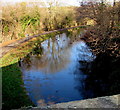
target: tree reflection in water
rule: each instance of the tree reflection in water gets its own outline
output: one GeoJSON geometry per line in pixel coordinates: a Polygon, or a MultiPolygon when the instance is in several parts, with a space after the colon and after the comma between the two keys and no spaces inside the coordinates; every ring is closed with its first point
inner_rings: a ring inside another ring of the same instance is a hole
{"type": "Polygon", "coordinates": [[[67,64],[68,62],[69,64],[69,59],[68,55],[70,55],[69,52],[69,45],[68,45],[70,41],[69,37],[68,39],[65,33],[62,34],[58,35],[54,38],[51,38],[47,40],[42,43],[41,44],[42,50],[43,48],[43,52],[42,56],[37,56],[36,54],[34,55],[29,54],[26,58],[24,58],[23,68],[28,69],[28,70],[32,68],[37,69],[39,69],[45,73],[54,73],[60,70],[66,66],[67,64]],[[26,66],[26,64],[28,65],[28,63],[32,63],[28,66],[31,66],[31,67],[26,66]],[[29,62],[28,60],[29,58],[29,62]]]}
{"type": "Polygon", "coordinates": [[[80,70],[80,66],[82,69],[82,64],[79,62],[82,61],[91,62],[94,58],[90,50],[84,42],[77,39],[80,39],[80,34],[74,36],[72,35],[68,37],[67,34],[63,33],[63,34],[56,35],[54,38],[50,38],[42,43],[41,42],[42,52],[41,56],[40,56],[36,54],[30,54],[25,58],[23,60],[21,64],[21,67],[23,72],[23,76],[24,84],[29,95],[32,101],[37,105],[42,105],[60,102],[64,102],[69,101],[84,99],[86,96],[85,97],[86,92],[84,89],[85,82],[83,81],[86,79],[86,75],[80,70]]]}

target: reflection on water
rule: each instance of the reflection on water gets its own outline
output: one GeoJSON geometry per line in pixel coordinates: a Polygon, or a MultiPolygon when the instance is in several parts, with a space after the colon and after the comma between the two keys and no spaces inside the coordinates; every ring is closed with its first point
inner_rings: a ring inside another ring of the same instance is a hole
{"type": "Polygon", "coordinates": [[[81,64],[79,61],[85,61],[89,62],[93,60],[94,58],[90,50],[85,43],[85,42],[78,40],[80,36],[80,34],[75,36],[72,36],[68,37],[64,32],[63,34],[57,35],[53,38],[51,38],[41,43],[41,46],[43,50],[43,52],[42,56],[39,56],[35,54],[30,54],[25,58],[21,61],[21,67],[23,72],[23,76],[24,84],[29,95],[32,101],[37,105],[41,105],[43,106],[47,104],[51,104],[60,102],[73,101],[91,97],[92,93],[87,97],[86,98],[86,94],[90,91],[85,91],[84,86],[84,81],[87,76],[80,70],[81,64]]]}

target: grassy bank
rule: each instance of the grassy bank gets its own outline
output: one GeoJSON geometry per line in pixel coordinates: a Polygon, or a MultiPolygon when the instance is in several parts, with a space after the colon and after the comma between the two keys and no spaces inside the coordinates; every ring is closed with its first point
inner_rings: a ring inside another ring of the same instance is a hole
{"type": "Polygon", "coordinates": [[[32,105],[33,107],[33,104],[29,99],[26,94],[26,92],[23,86],[22,76],[21,71],[18,67],[18,64],[16,63],[13,64],[2,68],[2,88],[3,86],[2,90],[3,94],[2,95],[3,103],[2,108],[3,110],[6,109],[6,110],[24,107],[24,106],[28,106],[32,105]]]}
{"type": "MultiPolygon", "coordinates": [[[[18,61],[29,53],[32,49],[31,47],[33,46],[32,44],[30,48],[30,44],[25,44],[22,46],[17,48],[10,51],[11,52],[7,54],[2,58],[0,60],[2,62],[1,66],[2,72],[2,100],[3,104],[2,108],[7,110],[15,108],[20,108],[25,106],[29,106],[32,105],[33,107],[33,103],[30,100],[27,95],[24,87],[23,86],[22,73],[19,67],[18,66],[18,61]]],[[[33,44],[33,42],[30,43],[33,44]]]]}

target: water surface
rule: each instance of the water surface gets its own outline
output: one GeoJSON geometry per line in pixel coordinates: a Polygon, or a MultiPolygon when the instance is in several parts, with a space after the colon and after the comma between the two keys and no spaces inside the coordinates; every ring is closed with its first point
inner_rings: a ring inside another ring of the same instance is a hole
{"type": "Polygon", "coordinates": [[[28,94],[35,105],[39,106],[40,105],[47,105],[55,103],[65,102],[70,101],[79,100],[87,98],[92,97],[93,93],[90,91],[86,91],[85,88],[85,80],[87,76],[87,75],[82,72],[80,68],[82,68],[82,65],[80,61],[90,62],[94,59],[93,55],[86,43],[80,40],[81,34],[73,35],[69,36],[65,33],[62,33],[39,44],[41,47],[43,52],[41,56],[36,53],[34,54],[30,54],[25,58],[21,61],[21,66],[23,73],[23,75],[24,85],[28,93],[28,94]]]}

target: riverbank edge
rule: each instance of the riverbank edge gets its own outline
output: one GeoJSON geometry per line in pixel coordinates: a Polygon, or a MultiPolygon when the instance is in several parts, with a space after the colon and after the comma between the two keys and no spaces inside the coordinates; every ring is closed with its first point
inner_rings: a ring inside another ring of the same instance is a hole
{"type": "Polygon", "coordinates": [[[49,31],[44,33],[38,34],[36,35],[26,37],[19,39],[12,42],[12,41],[10,43],[7,43],[6,45],[5,44],[2,44],[0,45],[0,58],[2,58],[6,53],[9,52],[9,51],[11,48],[16,48],[17,46],[19,46],[25,42],[29,41],[30,40],[38,37],[43,35],[43,36],[48,34],[55,33],[55,32],[61,32],[66,30],[69,30],[69,29],[75,29],[75,28],[87,28],[87,27],[90,27],[90,25],[81,25],[81,26],[74,26],[74,27],[63,28],[63,29],[53,30],[53,31],[49,31]],[[10,48],[10,49],[8,49],[6,50],[6,48],[10,48]],[[5,50],[5,51],[4,51],[5,50]]]}

